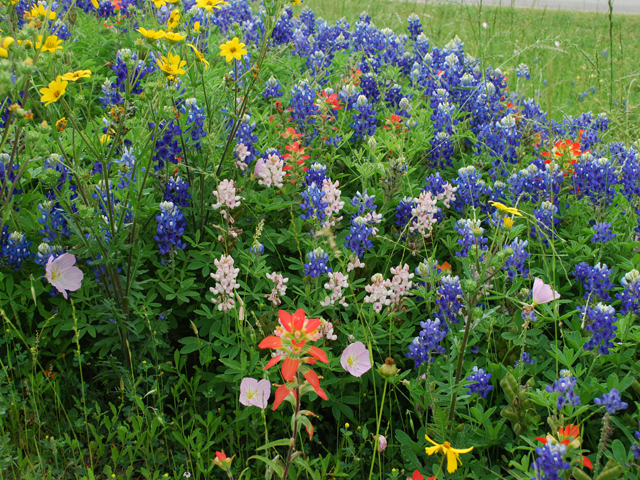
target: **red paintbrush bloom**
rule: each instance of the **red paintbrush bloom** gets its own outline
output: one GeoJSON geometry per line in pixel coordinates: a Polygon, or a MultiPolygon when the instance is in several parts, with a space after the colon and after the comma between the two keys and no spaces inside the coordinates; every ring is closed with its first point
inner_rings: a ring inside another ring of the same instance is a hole
{"type": "Polygon", "coordinates": [[[285,138],[293,139],[297,139],[302,137],[303,136],[301,133],[297,133],[295,129],[291,127],[288,127],[285,133],[282,133],[281,136],[285,138]]]}
{"type": "Polygon", "coordinates": [[[328,96],[324,89],[321,94],[318,92],[319,99],[316,103],[316,106],[323,112],[330,110],[339,110],[343,108],[340,103],[338,95],[334,93],[328,96]]]}
{"type": "MultiPolygon", "coordinates": [[[[320,397],[327,400],[327,396],[320,386],[319,376],[307,365],[314,365],[318,360],[324,363],[328,363],[327,355],[322,349],[308,344],[317,340],[320,334],[318,330],[321,324],[321,319],[307,319],[304,310],[300,309],[294,315],[280,309],[279,314],[280,326],[276,328],[275,335],[267,337],[260,342],[259,348],[268,348],[277,350],[278,354],[269,361],[265,369],[272,367],[282,360],[281,372],[285,381],[295,384],[299,381],[298,372],[302,375],[320,397]]],[[[293,389],[293,388],[286,384],[279,387],[275,394],[274,411],[293,389]]]]}

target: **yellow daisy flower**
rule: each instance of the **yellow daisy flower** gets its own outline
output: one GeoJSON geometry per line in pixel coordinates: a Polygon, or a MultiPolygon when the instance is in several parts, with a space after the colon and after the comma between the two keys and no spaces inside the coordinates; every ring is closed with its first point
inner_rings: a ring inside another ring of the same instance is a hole
{"type": "Polygon", "coordinates": [[[6,37],[3,39],[1,39],[0,44],[0,57],[8,57],[8,51],[9,47],[13,42],[14,44],[14,39],[11,37],[6,37]]]}
{"type": "Polygon", "coordinates": [[[97,9],[99,8],[99,4],[97,0],[91,0],[91,2],[94,8],[97,9]]]}
{"type": "Polygon", "coordinates": [[[513,218],[504,216],[503,223],[505,227],[505,228],[509,229],[510,228],[514,225],[514,221],[513,218]]]}
{"type": "Polygon", "coordinates": [[[196,6],[200,8],[205,8],[208,12],[213,13],[213,9],[219,9],[224,5],[227,3],[221,0],[197,0],[196,6]]]}
{"type": "Polygon", "coordinates": [[[174,9],[171,13],[167,23],[170,29],[174,30],[175,29],[179,26],[179,23],[181,18],[180,13],[178,9],[174,9]]]}
{"type": "Polygon", "coordinates": [[[65,73],[61,78],[64,80],[75,82],[76,81],[83,78],[90,78],[90,77],[92,73],[90,70],[80,70],[78,71],[65,73]]]}
{"type": "Polygon", "coordinates": [[[522,215],[517,208],[509,207],[499,202],[490,201],[489,204],[496,208],[501,214],[505,215],[509,213],[515,215],[519,216],[523,216],[522,215]]]}
{"type": "Polygon", "coordinates": [[[56,80],[51,82],[50,83],[48,89],[47,87],[40,89],[42,96],[40,100],[46,106],[57,101],[61,96],[65,94],[66,87],[69,83],[67,81],[63,81],[61,77],[57,76],[56,80]]]}
{"type": "Polygon", "coordinates": [[[34,6],[30,11],[30,12],[25,14],[25,18],[29,15],[34,18],[38,19],[49,20],[55,20],[57,15],[57,14],[49,9],[45,8],[45,6],[40,4],[41,5],[34,6]]]}
{"type": "Polygon", "coordinates": [[[290,0],[291,5],[302,5],[302,1],[300,0],[290,0]]]}
{"type": "Polygon", "coordinates": [[[64,49],[61,45],[62,41],[56,35],[50,36],[49,35],[43,43],[43,36],[38,34],[38,40],[35,45],[35,49],[41,49],[41,51],[47,51],[54,54],[57,49],[64,49]]]}
{"type": "Polygon", "coordinates": [[[165,5],[166,5],[167,2],[164,0],[152,0],[156,8],[158,8],[158,9],[165,5]]]}
{"type": "Polygon", "coordinates": [[[201,52],[192,44],[186,44],[192,49],[196,56],[198,62],[206,64],[205,65],[205,70],[209,68],[209,63],[201,52]]]}
{"type": "Polygon", "coordinates": [[[200,22],[198,21],[196,21],[193,26],[193,28],[195,32],[199,32],[200,28],[200,22]]]}
{"type": "Polygon", "coordinates": [[[462,463],[459,458],[459,454],[468,453],[474,448],[472,447],[465,449],[459,449],[453,448],[449,442],[447,441],[442,444],[437,444],[426,435],[425,436],[426,440],[433,444],[435,447],[426,447],[425,452],[429,455],[436,453],[441,453],[447,457],[447,471],[450,473],[454,473],[458,467],[458,461],[461,465],[462,463]]]}
{"type": "Polygon", "coordinates": [[[242,56],[247,54],[247,51],[244,49],[245,45],[244,43],[240,43],[237,37],[234,37],[233,39],[225,43],[220,45],[221,53],[220,51],[220,56],[224,56],[227,62],[231,62],[232,59],[241,60],[242,56]]]}
{"type": "Polygon", "coordinates": [[[186,34],[184,34],[176,32],[166,32],[164,38],[173,44],[174,44],[186,38],[186,34]]]}
{"type": "Polygon", "coordinates": [[[142,27],[139,27],[137,31],[143,35],[149,42],[154,42],[164,37],[167,34],[162,30],[157,31],[150,29],[148,30],[142,27]]]}
{"type": "Polygon", "coordinates": [[[171,79],[178,75],[186,73],[182,67],[186,65],[186,61],[180,59],[180,57],[169,52],[167,57],[163,56],[157,62],[160,69],[168,75],[171,79]]]}

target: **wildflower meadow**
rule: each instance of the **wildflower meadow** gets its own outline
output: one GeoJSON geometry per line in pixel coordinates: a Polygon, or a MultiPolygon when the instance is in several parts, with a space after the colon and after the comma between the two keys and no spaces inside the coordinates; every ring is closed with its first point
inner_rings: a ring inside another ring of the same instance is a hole
{"type": "MultiPolygon", "coordinates": [[[[0,4],[0,459],[0,479],[156,480],[263,479],[441,479],[640,480],[640,324],[640,143],[628,137],[638,129],[635,79],[614,79],[614,28],[597,68],[598,90],[572,103],[572,112],[552,110],[533,85],[548,66],[511,57],[497,64],[470,52],[463,37],[433,42],[419,15],[409,14],[394,29],[379,27],[368,13],[328,21],[297,0],[7,0],[0,4]]],[[[568,46],[551,38],[537,50],[558,53],[568,46]]],[[[478,19],[476,37],[490,26],[478,19]]]]}

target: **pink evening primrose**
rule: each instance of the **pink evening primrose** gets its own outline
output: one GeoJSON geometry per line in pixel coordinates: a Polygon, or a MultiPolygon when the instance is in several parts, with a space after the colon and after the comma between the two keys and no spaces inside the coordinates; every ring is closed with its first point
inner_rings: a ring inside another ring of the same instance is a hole
{"type": "Polygon", "coordinates": [[[380,452],[380,453],[386,450],[388,442],[387,441],[385,437],[381,435],[379,435],[378,438],[378,452],[380,452]]]}
{"type": "Polygon", "coordinates": [[[255,379],[246,377],[242,379],[240,387],[240,403],[246,406],[255,406],[265,410],[271,393],[271,385],[269,381],[265,379],[259,381],[255,379]]]}
{"type": "Polygon", "coordinates": [[[369,352],[362,342],[358,341],[349,345],[343,352],[341,358],[341,365],[346,371],[356,377],[360,377],[372,368],[369,352]]]}
{"type": "Polygon", "coordinates": [[[64,298],[67,299],[67,291],[72,292],[80,289],[83,277],[83,273],[79,268],[74,266],[76,259],[73,254],[65,253],[53,260],[53,256],[50,256],[46,266],[46,277],[50,284],[54,286],[57,290],[61,292],[64,298]]]}
{"type": "Polygon", "coordinates": [[[550,302],[553,300],[560,298],[560,294],[552,289],[549,285],[544,284],[542,280],[536,277],[534,281],[533,292],[533,302],[534,306],[537,305],[550,302]]]}

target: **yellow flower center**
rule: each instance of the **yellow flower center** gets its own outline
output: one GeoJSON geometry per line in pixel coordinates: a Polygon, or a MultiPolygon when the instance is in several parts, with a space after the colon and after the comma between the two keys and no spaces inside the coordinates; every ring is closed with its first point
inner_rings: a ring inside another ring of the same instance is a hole
{"type": "Polygon", "coordinates": [[[236,47],[232,46],[231,48],[230,46],[230,51],[231,53],[235,53],[236,51],[236,47]]]}
{"type": "Polygon", "coordinates": [[[61,277],[61,273],[59,268],[55,267],[52,267],[51,270],[51,280],[54,281],[61,277]]]}
{"type": "Polygon", "coordinates": [[[355,358],[351,355],[347,357],[346,361],[349,366],[352,367],[356,362],[355,358]]]}
{"type": "Polygon", "coordinates": [[[247,398],[250,400],[257,396],[257,392],[252,390],[249,390],[247,393],[247,398]]]}
{"type": "Polygon", "coordinates": [[[443,443],[443,447],[445,447],[447,449],[451,448],[451,446],[450,442],[446,441],[443,443]]]}
{"type": "Polygon", "coordinates": [[[61,92],[59,90],[55,90],[53,93],[53,95],[56,99],[60,97],[61,96],[61,92]]]}

